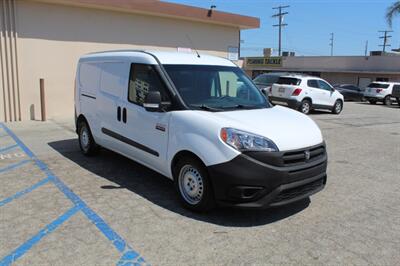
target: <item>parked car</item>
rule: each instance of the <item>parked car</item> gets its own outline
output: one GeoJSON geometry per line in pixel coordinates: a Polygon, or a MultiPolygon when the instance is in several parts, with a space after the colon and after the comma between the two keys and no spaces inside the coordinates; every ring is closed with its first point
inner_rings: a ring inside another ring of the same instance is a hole
{"type": "Polygon", "coordinates": [[[396,86],[396,89],[400,84],[400,83],[392,82],[374,82],[370,84],[369,84],[364,93],[364,95],[365,99],[369,101],[371,104],[375,104],[378,102],[384,102],[382,103],[388,106],[392,105],[392,96],[393,98],[392,91],[394,86],[396,86]]]}
{"type": "Polygon", "coordinates": [[[400,85],[394,85],[392,91],[392,95],[395,99],[396,97],[396,100],[399,106],[400,106],[400,85]]]}
{"type": "Polygon", "coordinates": [[[327,158],[325,144],[320,130],[314,121],[301,113],[285,108],[271,105],[245,73],[229,60],[213,56],[168,52],[115,51],[85,55],[79,61],[76,77],[76,125],[81,151],[88,156],[96,154],[100,146],[121,154],[142,164],[173,180],[183,205],[194,211],[205,211],[216,205],[255,208],[284,205],[307,197],[323,189],[326,183],[327,158]]]}
{"type": "Polygon", "coordinates": [[[284,104],[305,114],[307,114],[313,109],[325,109],[330,110],[335,114],[340,114],[343,108],[344,103],[344,99],[343,95],[332,87],[329,83],[322,79],[316,77],[301,75],[281,76],[278,81],[272,86],[271,96],[269,98],[273,103],[284,104]]]}
{"type": "Polygon", "coordinates": [[[359,101],[363,101],[364,99],[364,92],[362,89],[355,85],[349,84],[338,84],[333,87],[338,91],[344,96],[344,100],[359,101]]]}
{"type": "Polygon", "coordinates": [[[265,73],[257,76],[253,81],[262,92],[266,95],[270,95],[270,92],[272,85],[273,84],[278,81],[279,77],[282,76],[287,75],[290,73],[282,72],[274,72],[270,73],[265,73]]]}

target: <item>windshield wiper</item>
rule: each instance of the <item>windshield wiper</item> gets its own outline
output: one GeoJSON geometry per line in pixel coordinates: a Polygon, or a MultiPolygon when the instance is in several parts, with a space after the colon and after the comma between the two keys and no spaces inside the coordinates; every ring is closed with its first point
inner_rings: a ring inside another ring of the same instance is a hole
{"type": "Polygon", "coordinates": [[[237,105],[222,107],[225,109],[253,109],[258,107],[255,106],[245,105],[241,104],[237,104],[237,105]]]}
{"type": "Polygon", "coordinates": [[[202,105],[190,105],[190,106],[201,109],[201,110],[212,111],[221,111],[221,109],[208,106],[209,105],[200,104],[202,105]]]}

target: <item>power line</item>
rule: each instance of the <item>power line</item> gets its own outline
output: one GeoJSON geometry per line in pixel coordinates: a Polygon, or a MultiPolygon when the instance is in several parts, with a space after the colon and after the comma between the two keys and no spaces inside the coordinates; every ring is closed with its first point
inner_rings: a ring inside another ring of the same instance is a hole
{"type": "Polygon", "coordinates": [[[382,51],[384,52],[386,51],[386,47],[390,47],[392,45],[388,44],[388,40],[393,36],[391,36],[387,34],[394,31],[389,30],[385,30],[383,31],[378,31],[384,33],[384,34],[385,35],[378,38],[383,39],[383,45],[378,45],[381,47],[383,47],[382,51]]]}
{"type": "Polygon", "coordinates": [[[279,49],[278,47],[279,52],[279,56],[281,56],[282,50],[282,28],[289,25],[283,22],[283,19],[285,15],[290,14],[287,12],[282,12],[283,9],[290,7],[291,6],[279,6],[272,9],[277,10],[279,10],[277,14],[275,14],[271,17],[277,17],[279,20],[279,24],[273,25],[273,27],[279,27],[279,49]]]}
{"type": "Polygon", "coordinates": [[[330,33],[331,38],[330,39],[330,44],[329,44],[331,48],[331,56],[333,56],[334,44],[334,33],[330,33]]]}

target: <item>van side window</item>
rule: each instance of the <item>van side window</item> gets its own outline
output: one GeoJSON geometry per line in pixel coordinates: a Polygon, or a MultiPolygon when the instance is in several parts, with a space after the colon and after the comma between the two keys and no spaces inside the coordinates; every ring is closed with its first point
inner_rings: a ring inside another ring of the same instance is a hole
{"type": "Polygon", "coordinates": [[[101,64],[102,71],[101,74],[100,90],[106,93],[115,97],[120,97],[123,90],[125,90],[127,84],[128,78],[127,73],[128,75],[128,70],[129,66],[127,63],[121,62],[106,62],[101,64]]]}
{"type": "Polygon", "coordinates": [[[129,84],[128,93],[128,100],[133,103],[140,105],[142,105],[148,92],[151,91],[159,91],[161,95],[162,102],[169,102],[170,100],[168,95],[167,90],[163,82],[156,71],[155,72],[154,66],[141,64],[132,64],[131,67],[129,84]]]}

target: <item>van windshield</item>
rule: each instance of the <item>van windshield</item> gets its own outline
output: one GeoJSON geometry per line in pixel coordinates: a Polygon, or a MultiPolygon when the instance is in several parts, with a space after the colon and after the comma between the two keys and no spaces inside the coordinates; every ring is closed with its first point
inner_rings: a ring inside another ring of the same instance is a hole
{"type": "Polygon", "coordinates": [[[218,111],[242,109],[252,109],[267,108],[271,106],[266,99],[258,89],[246,75],[238,67],[215,66],[193,65],[164,65],[166,70],[186,105],[194,109],[199,109],[211,111],[218,111]]]}

